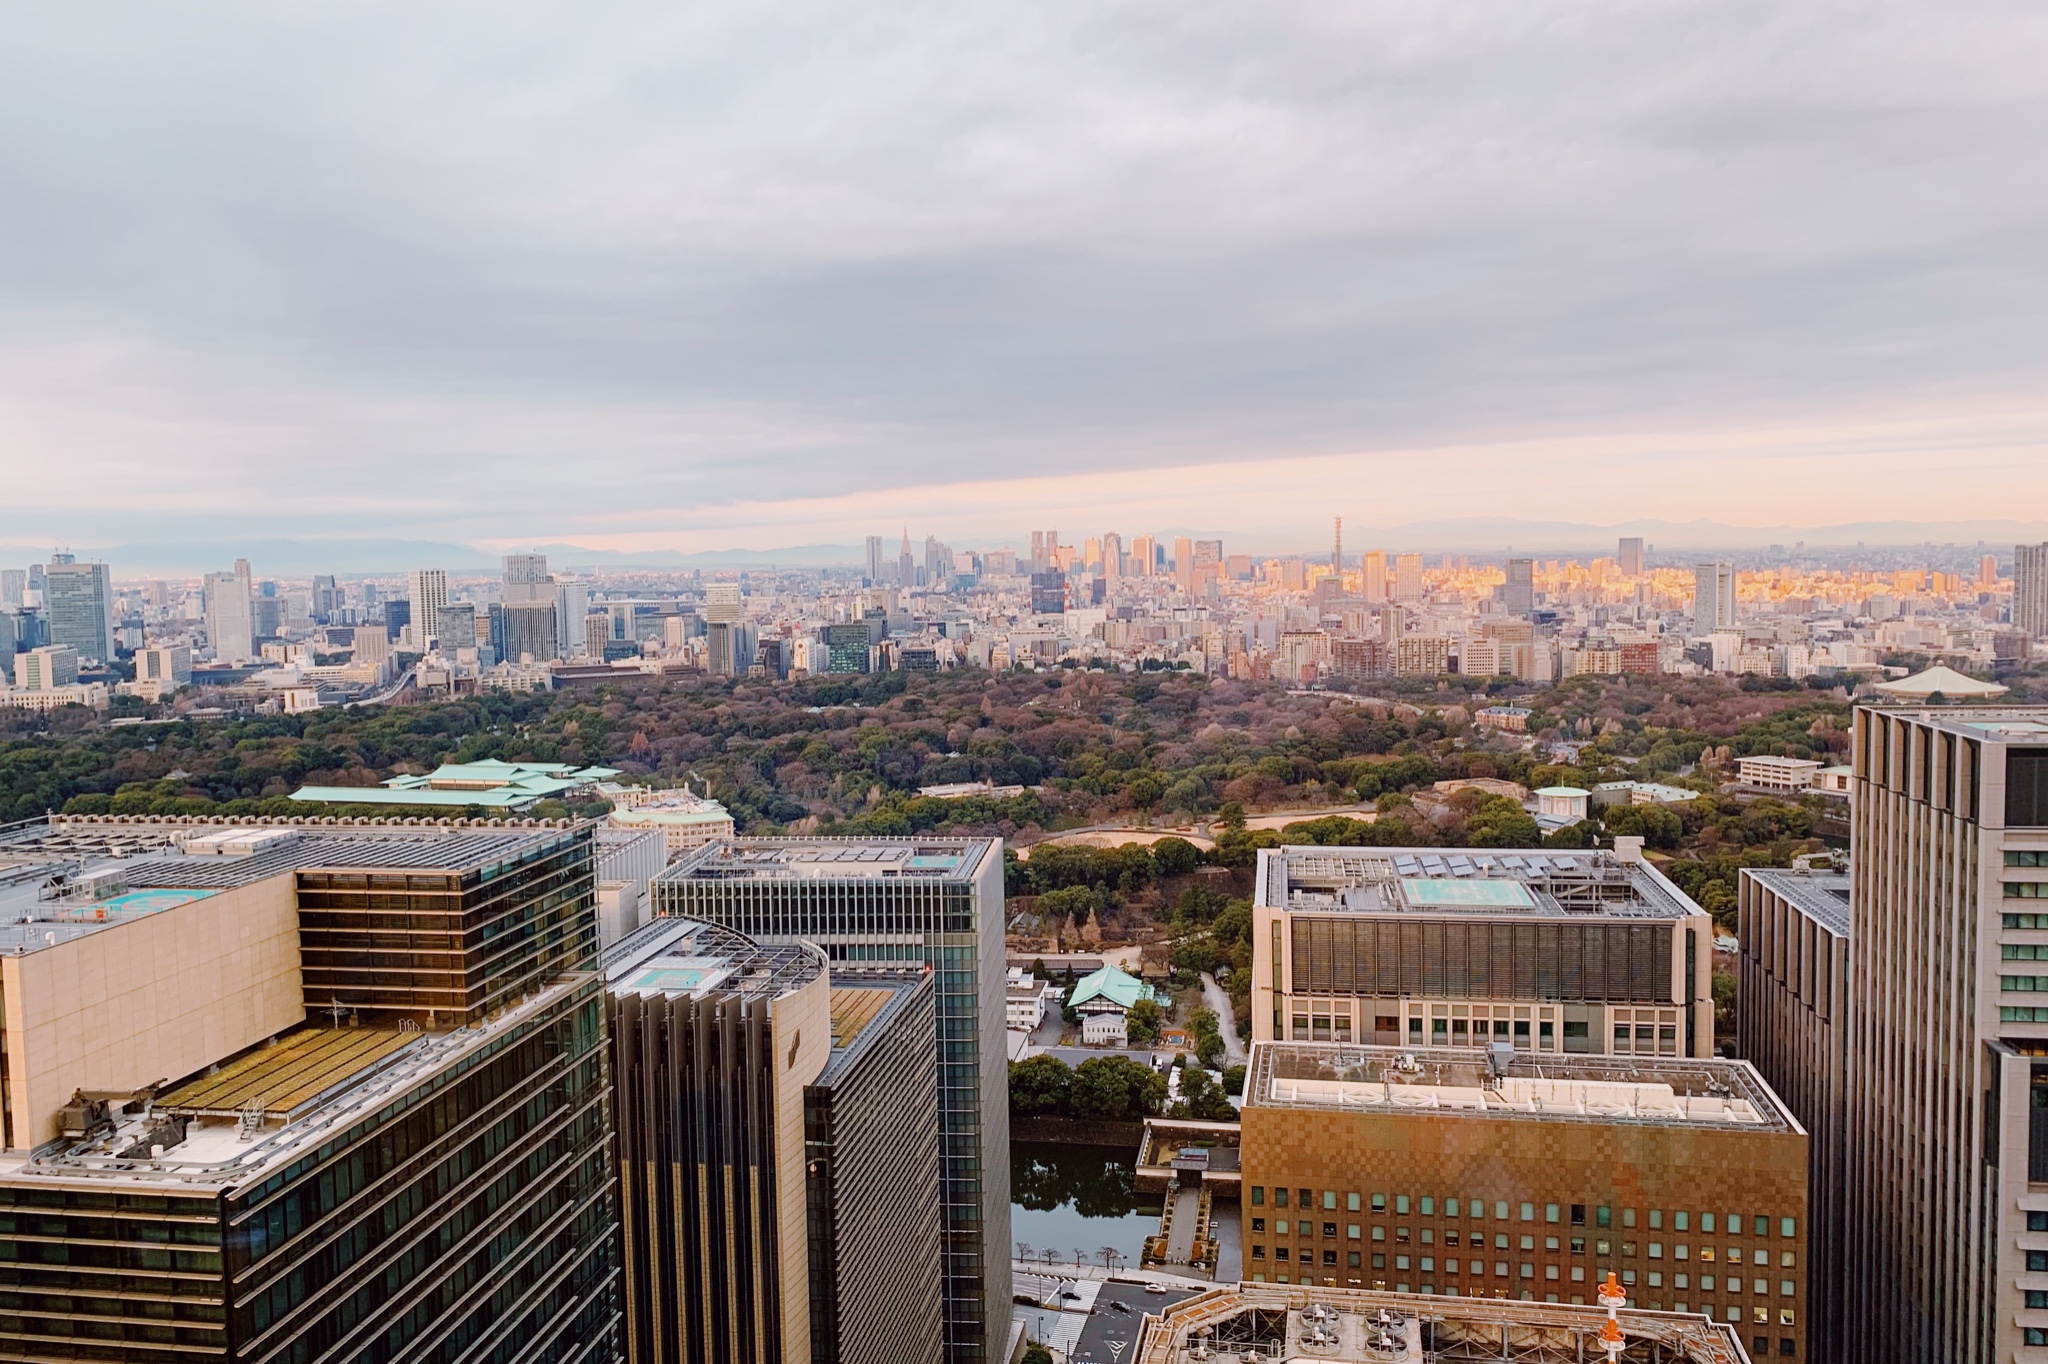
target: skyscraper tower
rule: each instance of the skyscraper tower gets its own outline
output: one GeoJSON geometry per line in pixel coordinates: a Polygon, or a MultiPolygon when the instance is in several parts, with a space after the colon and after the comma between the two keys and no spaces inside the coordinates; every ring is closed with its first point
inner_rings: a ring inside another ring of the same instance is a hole
{"type": "Polygon", "coordinates": [[[46,571],[44,592],[50,644],[74,648],[80,657],[108,664],[114,660],[113,603],[109,566],[101,562],[78,563],[69,554],[54,556],[46,571]]]}
{"type": "Polygon", "coordinates": [[[1696,584],[1694,611],[1694,629],[1698,635],[1732,628],[1736,622],[1736,588],[1734,567],[1726,562],[1698,563],[1695,568],[1696,584]]]}
{"type": "Polygon", "coordinates": [[[1521,618],[1528,618],[1534,611],[1533,559],[1515,558],[1506,562],[1506,582],[1503,590],[1502,603],[1508,614],[1521,618]]]}
{"type": "Polygon", "coordinates": [[[447,579],[445,571],[436,569],[416,569],[408,572],[408,595],[411,605],[409,624],[411,647],[423,651],[437,628],[441,609],[448,604],[447,579]]]}
{"type": "Polygon", "coordinates": [[[867,577],[870,585],[878,585],[884,581],[884,545],[883,538],[877,534],[866,537],[867,561],[867,577]]]}
{"type": "Polygon", "coordinates": [[[1374,550],[1361,555],[1362,585],[1362,596],[1369,601],[1383,601],[1388,599],[1387,565],[1384,551],[1374,550]]]}
{"type": "Polygon", "coordinates": [[[1334,537],[1332,563],[1332,569],[1334,573],[1341,575],[1343,570],[1342,517],[1334,517],[1334,537]]]}
{"type": "Polygon", "coordinates": [[[815,945],[828,955],[835,984],[854,985],[858,969],[928,968],[936,973],[937,1091],[941,1136],[939,1190],[945,1253],[944,1289],[947,1364],[979,1364],[1000,1358],[1011,1314],[1009,1143],[1005,1026],[1002,851],[999,839],[743,839],[709,844],[670,866],[650,887],[657,914],[701,919],[733,929],[763,946],[815,945]]]}
{"type": "Polygon", "coordinates": [[[1623,575],[1633,577],[1643,574],[1645,563],[1645,552],[1644,540],[1640,537],[1624,537],[1619,540],[1618,551],[1619,568],[1623,575]]]}
{"type": "Polygon", "coordinates": [[[2048,543],[2016,546],[2015,591],[2012,613],[2012,622],[2016,628],[2037,639],[2048,638],[2048,543]]]}
{"type": "Polygon", "coordinates": [[[516,602],[553,601],[555,596],[553,579],[549,572],[546,554],[505,554],[502,561],[502,601],[506,603],[516,602]]]}
{"type": "Polygon", "coordinates": [[[906,589],[916,586],[916,569],[906,525],[903,531],[898,562],[898,585],[906,589]]]}
{"type": "Polygon", "coordinates": [[[2038,942],[2048,918],[2028,911],[2048,897],[2048,708],[1976,706],[1862,707],[1853,716],[1848,1078],[1844,1122],[1845,1285],[1851,1301],[1839,1357],[1876,1364],[1933,1364],[2022,1359],[2047,1322],[2030,1269],[2039,1253],[2037,1193],[2048,1175],[2048,974],[2038,942]]]}

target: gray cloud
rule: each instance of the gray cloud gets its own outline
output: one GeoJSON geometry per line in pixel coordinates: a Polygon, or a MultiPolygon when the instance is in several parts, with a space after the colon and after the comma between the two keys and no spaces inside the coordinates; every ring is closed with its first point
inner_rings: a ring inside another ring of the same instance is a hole
{"type": "MultiPolygon", "coordinates": [[[[0,68],[0,439],[17,455],[18,505],[73,536],[175,516],[212,525],[277,514],[321,530],[548,537],[569,506],[698,507],[886,487],[1626,429],[1847,421],[1904,401],[1956,412],[2037,392],[2048,364],[2048,178],[2040,175],[2048,19],[2025,4],[1502,4],[889,6],[215,6],[208,10],[40,8],[15,15],[0,68]]],[[[1686,470],[1646,458],[1641,513],[1664,512],[1686,470]]]]}

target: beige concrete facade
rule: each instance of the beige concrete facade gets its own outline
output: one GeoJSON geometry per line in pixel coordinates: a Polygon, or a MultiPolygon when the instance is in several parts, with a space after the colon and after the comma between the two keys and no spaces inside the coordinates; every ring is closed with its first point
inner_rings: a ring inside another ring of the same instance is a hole
{"type": "Polygon", "coordinates": [[[812,981],[770,1002],[770,1015],[776,1055],[774,1124],[777,1233],[781,1288],[782,1338],[786,1364],[809,1364],[811,1355],[804,1091],[822,1072],[831,1055],[832,1038],[829,977],[821,971],[812,981]]]}
{"type": "Polygon", "coordinates": [[[0,957],[0,1003],[4,1003],[8,1117],[14,1150],[30,1149],[59,1137],[58,1114],[76,1089],[128,1092],[153,1082],[177,1080],[305,1020],[293,876],[286,874],[198,899],[31,951],[0,957]]]}

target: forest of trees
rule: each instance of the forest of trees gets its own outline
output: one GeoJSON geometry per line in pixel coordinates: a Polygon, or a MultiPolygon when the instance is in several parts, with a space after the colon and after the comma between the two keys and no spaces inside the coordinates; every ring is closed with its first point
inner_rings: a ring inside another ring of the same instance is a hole
{"type": "MultiPolygon", "coordinates": [[[[1602,775],[1664,776],[1754,751],[1827,756],[1844,751],[1846,700],[1810,690],[1750,692],[1718,679],[1580,679],[1515,698],[1535,709],[1542,728],[1595,741],[1584,770],[1554,769],[1477,735],[1471,710],[1489,699],[1448,692],[1416,701],[1300,691],[1183,673],[964,672],[785,682],[638,679],[545,695],[493,694],[440,703],[229,720],[112,726],[81,710],[0,718],[0,819],[28,818],[53,809],[260,810],[302,784],[363,785],[444,762],[490,757],[606,764],[642,781],[706,783],[750,831],[794,825],[886,834],[964,828],[1009,834],[1139,816],[1210,817],[1225,807],[1374,799],[1456,776],[1498,776],[1534,784],[1602,775]],[[929,800],[915,795],[921,785],[982,780],[1038,788],[1011,799],[929,800]]],[[[1474,839],[1486,837],[1487,812],[1464,811],[1474,839]]]]}

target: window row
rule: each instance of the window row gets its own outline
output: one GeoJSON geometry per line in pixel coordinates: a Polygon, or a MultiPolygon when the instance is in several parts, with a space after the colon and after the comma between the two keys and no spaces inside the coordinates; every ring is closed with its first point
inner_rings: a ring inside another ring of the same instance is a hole
{"type": "MultiPolygon", "coordinates": [[[[1743,1248],[1734,1244],[1722,1248],[1707,1243],[1694,1248],[1690,1243],[1648,1242],[1644,1249],[1648,1259],[1661,1260],[1668,1254],[1676,1261],[1691,1261],[1696,1254],[1700,1263],[1744,1263],[1743,1248]]],[[[1270,1235],[1315,1239],[1319,1225],[1309,1219],[1273,1219],[1270,1235]]],[[[1394,1227],[1391,1239],[1394,1244],[1433,1246],[1438,1243],[1438,1230],[1425,1226],[1417,1232],[1405,1225],[1394,1227]]],[[[1554,1235],[1544,1237],[1541,1249],[1550,1254],[1568,1253],[1580,1257],[1589,1253],[1586,1237],[1561,1238],[1554,1235]]],[[[1477,1230],[1466,1233],[1448,1228],[1441,1233],[1441,1245],[1451,1249],[1467,1243],[1475,1250],[1487,1246],[1487,1233],[1477,1230]]],[[[1361,1241],[1365,1229],[1356,1222],[1343,1224],[1343,1240],[1361,1241]]],[[[1604,1258],[1612,1255],[1614,1243],[1604,1238],[1593,1242],[1592,1254],[1604,1258]]],[[[1751,1260],[1757,1267],[1772,1264],[1770,1250],[1758,1247],[1751,1252],[1751,1260]]],[[[1250,1233],[1254,1236],[1269,1235],[1267,1218],[1250,1218],[1250,1233]]],[[[1787,1249],[1778,1253],[1777,1264],[1782,1268],[1796,1268],[1797,1254],[1787,1249]]],[[[1389,1240],[1388,1229],[1380,1224],[1371,1226],[1369,1240],[1382,1244],[1389,1240]]],[[[1323,1239],[1339,1239],[1339,1223],[1322,1221],[1320,1228],[1323,1239]]],[[[1536,1236],[1524,1234],[1518,1238],[1521,1251],[1532,1252],[1538,1249],[1536,1236]]],[[[1620,1253],[1623,1258],[1635,1258],[1639,1249],[1635,1241],[1621,1241],[1620,1253]]],[[[1511,1248],[1511,1237],[1506,1233],[1494,1234],[1493,1248],[1504,1251],[1511,1248]]]]}
{"type": "MultiPolygon", "coordinates": [[[[1539,1277],[1552,1282],[1588,1283],[1586,1266],[1563,1266],[1499,1260],[1445,1258],[1440,1264],[1433,1256],[1393,1255],[1392,1268],[1397,1271],[1479,1278],[1492,1278],[1533,1280],[1539,1277]]],[[[1682,1291],[1718,1292],[1733,1296],[1770,1297],[1773,1282],[1765,1278],[1699,1275],[1696,1286],[1687,1273],[1669,1275],[1669,1287],[1682,1291]]],[[[1318,1252],[1309,1248],[1295,1252],[1288,1246],[1272,1246],[1270,1262],[1266,1245],[1251,1245],[1252,1263],[1294,1263],[1337,1268],[1339,1251],[1328,1249],[1318,1252]]],[[[1776,1280],[1777,1295],[1782,1298],[1797,1298],[1797,1280],[1776,1280]]],[[[1361,1251],[1344,1251],[1344,1267],[1352,1270],[1367,1267],[1361,1251]]],[[[1665,1288],[1666,1276],[1660,1271],[1648,1271],[1640,1279],[1646,1287],[1665,1288]]],[[[1389,1268],[1389,1256],[1384,1253],[1372,1253],[1369,1267],[1377,1271],[1389,1268]]],[[[1639,1281],[1635,1269],[1617,1271],[1625,1287],[1634,1287],[1639,1281]]],[[[1607,1271],[1595,1270],[1591,1281],[1598,1282],[1607,1271]]],[[[1791,1324],[1792,1308],[1784,1308],[1786,1324],[1791,1324]]]]}
{"type": "MultiPolygon", "coordinates": [[[[1369,1206],[1371,1214],[1438,1216],[1438,1200],[1432,1196],[1374,1193],[1367,1198],[1357,1192],[1255,1185],[1250,1187],[1250,1206],[1286,1208],[1292,1205],[1305,1210],[1319,1206],[1328,1212],[1340,1209],[1357,1213],[1369,1206]]],[[[1664,1230],[1668,1224],[1671,1230],[1740,1235],[1770,1236],[1772,1219],[1768,1216],[1700,1211],[1651,1209],[1641,1214],[1649,1230],[1664,1230]]],[[[1443,1218],[1482,1221],[1488,1218],[1487,1200],[1452,1197],[1441,1200],[1443,1218]]],[[[1588,1226],[1589,1205],[1542,1203],[1540,1220],[1554,1225],[1566,1220],[1573,1226],[1588,1226]]],[[[1538,1203],[1495,1200],[1492,1204],[1492,1220],[1533,1222],[1539,1220],[1538,1203]]],[[[1604,1228],[1615,1225],[1614,1208],[1603,1205],[1591,1208],[1592,1225],[1604,1228]]],[[[1778,1218],[1778,1236],[1789,1240],[1797,1236],[1797,1218],[1778,1218]]],[[[1626,1228],[1638,1227],[1639,1209],[1621,1208],[1619,1225],[1626,1228]]]]}
{"type": "Polygon", "coordinates": [[[2006,850],[2004,854],[2004,865],[2022,867],[2048,867],[2048,850],[2006,850]]]}

